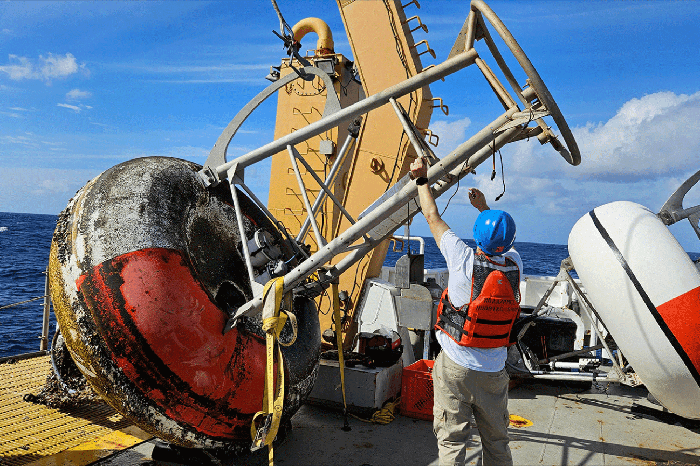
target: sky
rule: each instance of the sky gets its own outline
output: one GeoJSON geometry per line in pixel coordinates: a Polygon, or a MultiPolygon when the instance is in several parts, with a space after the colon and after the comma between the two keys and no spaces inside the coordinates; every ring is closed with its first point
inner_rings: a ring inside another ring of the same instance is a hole
{"type": "MultiPolygon", "coordinates": [[[[107,168],[139,156],[173,156],[203,164],[222,130],[242,107],[269,83],[263,77],[286,56],[274,31],[280,24],[269,0],[233,1],[66,2],[0,1],[0,211],[58,214],[80,187],[107,168]]],[[[575,222],[593,208],[617,200],[634,201],[656,212],[685,179],[700,169],[700,37],[700,2],[682,1],[492,1],[488,3],[513,34],[545,82],[571,128],[583,155],[581,166],[571,167],[549,146],[534,141],[513,143],[502,149],[506,194],[496,203],[503,186],[500,174],[492,183],[487,163],[456,192],[443,216],[447,223],[467,239],[477,212],[469,205],[466,186],[482,188],[491,207],[510,211],[518,225],[517,241],[564,244],[575,222]]],[[[472,67],[430,87],[434,96],[441,96],[450,109],[449,117],[435,111],[429,128],[441,137],[436,153],[440,158],[500,115],[503,109],[476,69],[472,67]]],[[[420,9],[405,7],[411,15],[418,14],[430,32],[415,31],[416,40],[427,39],[438,60],[424,59],[424,66],[445,60],[470,9],[467,1],[422,0],[420,9]]],[[[277,1],[289,25],[311,15],[324,19],[332,28],[337,52],[352,56],[335,1],[277,1]]],[[[229,159],[273,140],[275,102],[267,102],[254,113],[230,144],[229,159]]],[[[686,220],[670,227],[672,232],[687,251],[700,251],[698,239],[686,220]]],[[[269,164],[246,171],[246,179],[265,200],[269,164]]],[[[684,208],[700,204],[700,186],[687,193],[684,208]]],[[[429,236],[424,219],[416,218],[410,233],[429,236]]],[[[317,38],[308,36],[301,50],[312,49],[317,38]]],[[[442,210],[454,190],[437,201],[442,210]]]]}

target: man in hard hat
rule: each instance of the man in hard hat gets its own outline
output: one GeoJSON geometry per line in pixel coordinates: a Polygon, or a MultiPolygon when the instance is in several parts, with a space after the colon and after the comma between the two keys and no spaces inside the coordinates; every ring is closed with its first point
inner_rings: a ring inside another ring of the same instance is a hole
{"type": "Polygon", "coordinates": [[[523,265],[519,255],[512,247],[515,237],[515,223],[508,213],[498,210],[490,210],[482,193],[474,187],[469,190],[470,203],[480,211],[473,228],[474,239],[477,244],[476,252],[466,245],[441,218],[427,179],[427,167],[423,159],[419,158],[412,163],[410,168],[417,185],[422,212],[445,259],[449,270],[448,288],[444,290],[438,309],[436,336],[442,350],[435,361],[432,374],[434,389],[434,430],[438,443],[440,465],[464,464],[470,433],[470,420],[473,414],[481,438],[483,466],[512,465],[508,434],[509,416],[507,407],[509,378],[505,366],[510,332],[519,312],[519,282],[523,265]]]}

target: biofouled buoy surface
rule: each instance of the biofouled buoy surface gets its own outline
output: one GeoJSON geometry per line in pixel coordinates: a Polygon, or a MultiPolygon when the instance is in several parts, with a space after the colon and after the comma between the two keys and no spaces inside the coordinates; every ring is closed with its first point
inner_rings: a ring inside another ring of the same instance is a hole
{"type": "Polygon", "coordinates": [[[569,236],[568,247],[573,263],[590,299],[619,347],[651,394],[665,407],[675,414],[692,419],[700,419],[700,296],[700,273],[676,239],[654,213],[639,204],[621,201],[598,207],[581,218],[574,226],[569,236]]]}
{"type": "MultiPolygon", "coordinates": [[[[225,182],[214,188],[204,188],[196,175],[201,166],[179,159],[152,157],[131,160],[107,170],[82,188],[60,215],[51,246],[49,273],[52,297],[59,326],[74,360],[90,384],[112,407],[150,433],[181,446],[207,448],[250,446],[250,425],[253,415],[262,408],[265,365],[265,341],[259,320],[252,319],[224,335],[223,330],[229,311],[253,298],[229,187],[225,182]]],[[[314,386],[320,354],[320,332],[316,306],[312,300],[295,298],[293,311],[298,319],[298,338],[293,345],[283,348],[285,371],[285,419],[291,417],[314,386]]],[[[245,195],[239,194],[245,221],[246,242],[262,231],[268,243],[276,243],[279,262],[289,260],[292,254],[273,225],[245,195]]]]}

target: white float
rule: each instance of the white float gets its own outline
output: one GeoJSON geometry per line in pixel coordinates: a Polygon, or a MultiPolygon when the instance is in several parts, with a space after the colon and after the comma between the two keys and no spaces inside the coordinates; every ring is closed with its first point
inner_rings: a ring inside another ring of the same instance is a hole
{"type": "Polygon", "coordinates": [[[598,207],[581,218],[572,229],[568,242],[569,252],[576,270],[587,291],[588,296],[620,349],[653,396],[671,412],[687,418],[700,419],[700,274],[695,265],[665,225],[648,209],[636,203],[621,201],[598,207]]]}

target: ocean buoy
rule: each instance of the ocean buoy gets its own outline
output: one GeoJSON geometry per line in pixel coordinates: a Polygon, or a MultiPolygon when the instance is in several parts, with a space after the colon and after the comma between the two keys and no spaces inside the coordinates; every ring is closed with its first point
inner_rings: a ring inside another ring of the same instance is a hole
{"type": "MultiPolygon", "coordinates": [[[[185,447],[226,448],[251,445],[250,426],[253,415],[262,408],[265,366],[265,340],[259,319],[250,319],[227,333],[222,333],[230,311],[252,298],[250,281],[241,251],[239,232],[228,183],[205,189],[196,175],[201,166],[179,159],[152,157],[131,160],[105,171],[79,191],[59,217],[51,248],[49,271],[54,308],[62,334],[77,366],[106,402],[143,429],[163,439],[185,447]]],[[[312,299],[294,298],[293,309],[298,321],[298,338],[292,346],[282,348],[286,375],[284,418],[289,419],[311,391],[317,373],[320,354],[320,331],[316,307],[312,299]]],[[[274,243],[274,260],[288,261],[293,255],[278,231],[257,206],[240,192],[247,241],[264,236],[266,245],[274,243]]]]}
{"type": "Polygon", "coordinates": [[[700,307],[700,273],[681,246],[657,216],[645,207],[634,203],[621,201],[598,207],[580,219],[569,234],[568,247],[573,263],[590,299],[617,344],[651,394],[668,410],[685,418],[700,419],[700,307]]]}

